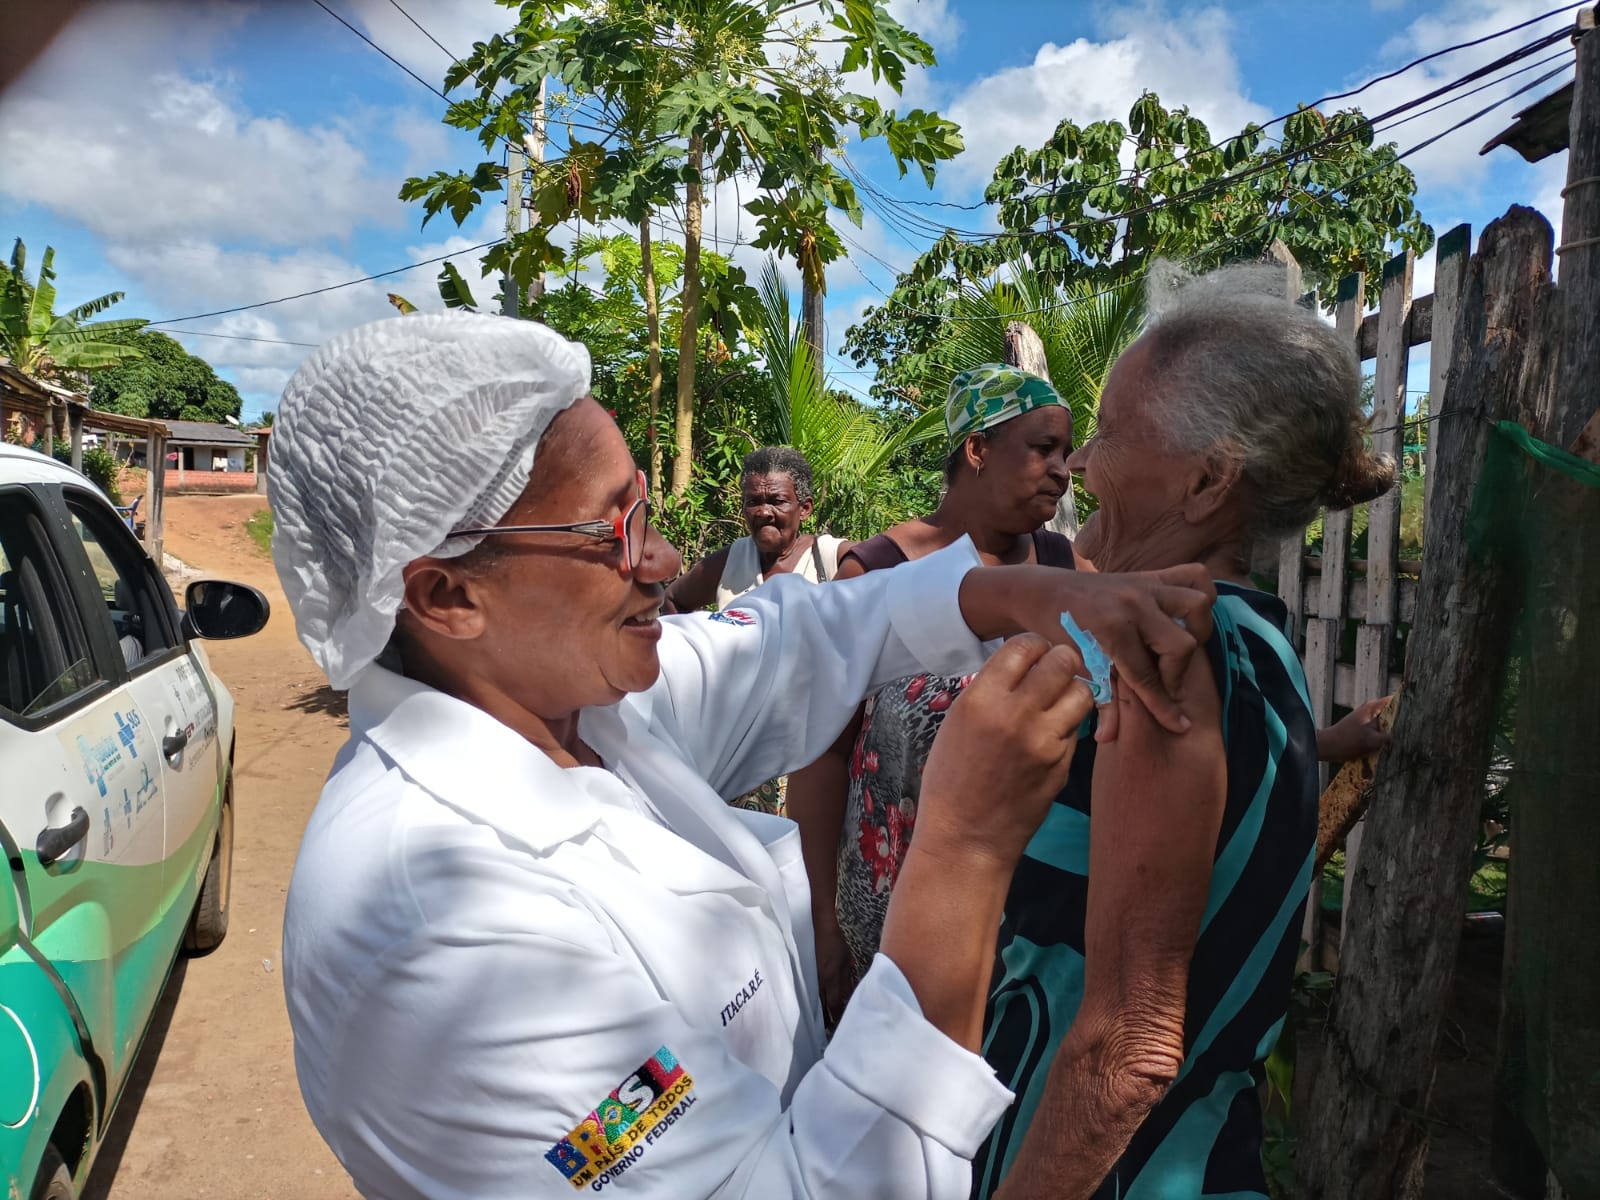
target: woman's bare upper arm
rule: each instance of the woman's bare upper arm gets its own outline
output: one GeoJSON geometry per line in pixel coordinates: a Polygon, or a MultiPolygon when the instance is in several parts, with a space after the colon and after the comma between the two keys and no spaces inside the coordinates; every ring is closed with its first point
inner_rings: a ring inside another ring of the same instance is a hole
{"type": "Polygon", "coordinates": [[[1228,763],[1221,733],[1220,699],[1207,654],[1194,654],[1182,690],[1193,727],[1182,735],[1166,731],[1131,694],[1119,695],[1122,725],[1117,741],[1096,746],[1086,939],[1086,990],[1107,989],[1122,1001],[1144,998],[1155,1004],[1182,1005],[1188,966],[1207,901],[1216,846],[1226,800],[1228,763]]]}

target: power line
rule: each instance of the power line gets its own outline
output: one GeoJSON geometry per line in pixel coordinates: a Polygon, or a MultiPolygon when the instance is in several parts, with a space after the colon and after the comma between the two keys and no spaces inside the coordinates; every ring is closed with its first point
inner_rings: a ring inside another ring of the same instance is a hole
{"type": "MultiPolygon", "coordinates": [[[[453,65],[459,66],[463,65],[460,59],[447,48],[403,7],[395,0],[389,0],[390,4],[437,48],[449,58],[453,65]]],[[[478,82],[480,87],[484,86],[480,77],[468,68],[469,73],[474,80],[478,82]]]]}
{"type": "MultiPolygon", "coordinates": [[[[1351,90],[1322,97],[1302,107],[1319,108],[1325,104],[1359,95],[1380,83],[1389,81],[1431,61],[1464,49],[1472,48],[1582,7],[1592,0],[1578,0],[1525,21],[1478,38],[1455,44],[1419,57],[1395,69],[1371,79],[1351,90]]],[[[883,196],[886,201],[893,204],[920,207],[933,207],[976,212],[988,205],[986,200],[963,204],[944,201],[911,199],[883,196]]],[[[1260,128],[1264,130],[1288,120],[1301,109],[1297,108],[1294,112],[1284,113],[1264,123],[1260,128]]],[[[1217,144],[1206,149],[1217,149],[1217,144]]]]}
{"type": "MultiPolygon", "coordinates": [[[[1399,162],[1474,122],[1565,68],[1563,67],[1530,83],[1470,115],[1443,131],[1399,153],[1393,161],[1399,162]]],[[[885,299],[888,305],[910,315],[945,321],[983,322],[989,317],[965,317],[952,313],[929,312],[904,303],[882,289],[857,267],[857,271],[865,281],[885,299]]],[[[1046,313],[1114,293],[1127,285],[1123,284],[1037,307],[1012,310],[1005,315],[1012,318],[1046,313]]],[[[1352,187],[1393,164],[1385,163],[1344,182],[1337,188],[1321,193],[1309,194],[1311,203],[1326,203],[1329,198],[1352,187]]],[[[1211,250],[1223,250],[1265,233],[1280,217],[1273,215],[1251,230],[1216,244],[1211,250]]],[[[863,254],[874,257],[868,250],[841,233],[841,237],[863,254]]]]}
{"type": "Polygon", "coordinates": [[[145,327],[154,331],[175,334],[181,336],[196,336],[310,348],[316,348],[318,343],[309,343],[272,338],[204,331],[186,330],[165,330],[156,325],[145,327]]]}
{"type": "Polygon", "coordinates": [[[444,93],[386,50],[364,32],[351,23],[321,0],[311,0],[316,5],[389,61],[446,103],[452,103],[444,93]]]}
{"type": "Polygon", "coordinates": [[[171,325],[201,319],[257,309],[325,293],[388,277],[460,256],[477,252],[502,243],[505,238],[496,238],[476,245],[381,272],[283,297],[239,306],[176,318],[163,319],[156,323],[162,325],[171,325]]]}
{"type": "MultiPolygon", "coordinates": [[[[1123,212],[1079,220],[1059,227],[1008,231],[994,233],[943,227],[915,213],[901,213],[903,218],[925,236],[941,237],[950,232],[975,241],[993,241],[1008,237],[1060,237],[1072,230],[1091,227],[1151,213],[1176,203],[1193,201],[1217,190],[1228,188],[1297,158],[1354,136],[1363,128],[1376,129],[1384,122],[1526,58],[1571,35],[1569,29],[1550,32],[1456,79],[1339,133],[1330,134],[1294,150],[1270,158],[1243,171],[1222,176],[1191,189],[1123,212]]],[[[852,164],[851,173],[867,192],[892,204],[896,202],[876,190],[852,164]]],[[[1176,165],[1199,153],[1214,151],[1225,143],[1215,143],[1207,147],[1194,148],[1172,160],[1176,165]]],[[[1532,22],[1526,22],[1451,49],[1474,45],[1519,29],[1532,22]]],[[[1344,95],[1355,95],[1371,83],[1344,95]]],[[[1448,49],[1417,61],[1437,57],[1448,49]]],[[[1292,113],[1268,123],[1286,120],[1292,113]]],[[[1533,20],[1539,21],[1566,9],[1533,20]]]]}
{"type": "MultiPolygon", "coordinates": [[[[1410,114],[1385,126],[1383,131],[1387,132],[1407,123],[1431,114],[1512,79],[1562,58],[1572,58],[1575,52],[1569,48],[1481,85],[1457,96],[1451,97],[1427,108],[1410,114]]],[[[1552,76],[1546,75],[1529,86],[1534,86],[1552,76]]]]}
{"type": "MultiPolygon", "coordinates": [[[[1309,107],[1318,107],[1323,104],[1352,97],[1361,93],[1380,83],[1394,78],[1430,61],[1457,51],[1480,45],[1582,7],[1592,0],[1578,0],[1512,26],[1472,40],[1456,44],[1420,57],[1392,71],[1374,78],[1352,90],[1323,97],[1309,107]]],[[[1555,37],[1565,36],[1571,32],[1570,27],[1548,36],[1555,37]]],[[[1283,117],[1271,123],[1287,119],[1283,117]]]]}

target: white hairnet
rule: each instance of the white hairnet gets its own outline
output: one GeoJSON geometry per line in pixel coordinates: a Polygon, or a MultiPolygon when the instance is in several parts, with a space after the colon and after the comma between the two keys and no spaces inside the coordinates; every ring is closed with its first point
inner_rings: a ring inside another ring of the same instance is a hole
{"type": "Polygon", "coordinates": [[[538,440],[554,417],[590,391],[590,359],[587,349],[534,322],[474,314],[412,314],[363,325],[331,340],[307,359],[287,386],[272,430],[268,478],[274,521],[273,558],[301,639],[336,688],[348,688],[357,673],[384,651],[402,598],[402,568],[419,557],[464,554],[479,539],[447,537],[454,527],[495,524],[510,508],[527,485],[538,440]]]}

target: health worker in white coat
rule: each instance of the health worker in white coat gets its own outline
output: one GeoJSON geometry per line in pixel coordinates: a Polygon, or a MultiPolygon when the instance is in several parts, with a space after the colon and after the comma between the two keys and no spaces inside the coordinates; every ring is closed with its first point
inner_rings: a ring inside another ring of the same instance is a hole
{"type": "Polygon", "coordinates": [[[977,1052],[1000,912],[1013,866],[1062,782],[1079,725],[1091,706],[1080,657],[1058,623],[1067,608],[1103,642],[1135,692],[1176,727],[1185,719],[1162,686],[1205,635],[1212,594],[1201,570],[1116,578],[1025,567],[980,569],[970,544],[827,589],[782,577],[725,612],[659,619],[659,605],[681,559],[649,526],[642,479],[614,422],[590,396],[588,352],[538,324],[481,315],[407,315],[347,332],[312,355],[290,383],[278,411],[269,476],[277,564],[301,637],[337,689],[349,689],[350,730],[304,836],[288,899],[282,960],[299,1080],[312,1119],[364,1195],[392,1200],[521,1200],[597,1192],[675,1200],[711,1197],[965,1198],[970,1156],[1011,1099],[977,1052]],[[730,808],[723,800],[816,758],[879,683],[918,671],[977,671],[987,639],[1025,632],[998,651],[952,712],[928,761],[917,831],[889,910],[881,948],[829,1044],[823,1033],[798,835],[788,820],[730,808]]]}

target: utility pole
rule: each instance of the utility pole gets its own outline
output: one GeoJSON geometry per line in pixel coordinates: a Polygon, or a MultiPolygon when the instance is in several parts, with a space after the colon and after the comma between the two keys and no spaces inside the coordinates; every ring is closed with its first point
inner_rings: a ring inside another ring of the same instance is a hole
{"type": "MultiPolygon", "coordinates": [[[[546,84],[541,82],[539,95],[530,130],[522,145],[508,141],[506,215],[506,236],[509,241],[522,232],[525,207],[524,194],[525,178],[529,170],[543,164],[545,144],[545,124],[546,84]]],[[[546,288],[542,270],[529,284],[524,302],[509,271],[502,278],[502,315],[519,317],[525,305],[530,308],[543,297],[546,288]]]]}

